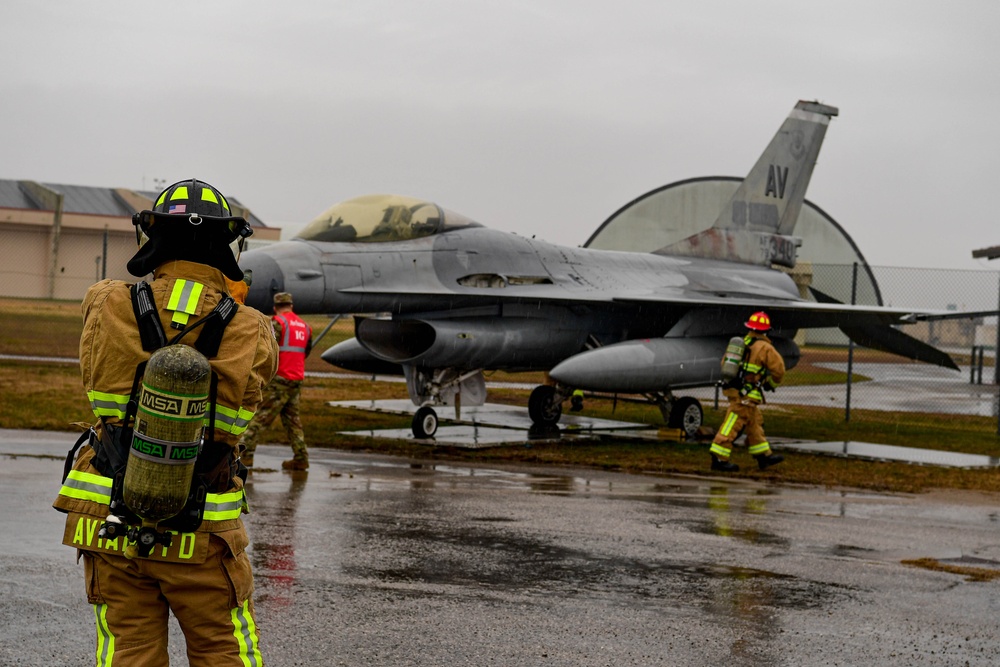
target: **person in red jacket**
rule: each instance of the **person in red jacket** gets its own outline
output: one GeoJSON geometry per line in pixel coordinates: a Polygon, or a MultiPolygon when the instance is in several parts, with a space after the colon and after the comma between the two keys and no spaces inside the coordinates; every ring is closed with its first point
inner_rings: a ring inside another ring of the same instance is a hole
{"type": "Polygon", "coordinates": [[[277,372],[265,391],[264,400],[259,406],[253,420],[244,433],[240,443],[246,448],[240,460],[248,467],[252,469],[259,432],[268,427],[279,414],[293,452],[293,458],[282,463],[282,468],[288,470],[308,470],[308,452],[299,411],[301,384],[304,377],[305,360],[312,347],[312,328],[293,312],[293,298],[289,292],[276,293],[273,299],[274,314],[272,323],[279,347],[279,358],[277,372]]]}

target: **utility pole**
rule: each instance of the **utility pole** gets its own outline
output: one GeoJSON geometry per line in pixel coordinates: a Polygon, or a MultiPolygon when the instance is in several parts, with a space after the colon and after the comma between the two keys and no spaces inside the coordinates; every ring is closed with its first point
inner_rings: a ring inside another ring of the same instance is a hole
{"type": "Polygon", "coordinates": [[[50,248],[48,276],[47,298],[55,298],[56,290],[56,279],[58,274],[59,260],[59,247],[60,243],[64,196],[60,193],[34,181],[20,181],[20,184],[42,209],[53,211],[53,222],[50,234],[50,248]]]}

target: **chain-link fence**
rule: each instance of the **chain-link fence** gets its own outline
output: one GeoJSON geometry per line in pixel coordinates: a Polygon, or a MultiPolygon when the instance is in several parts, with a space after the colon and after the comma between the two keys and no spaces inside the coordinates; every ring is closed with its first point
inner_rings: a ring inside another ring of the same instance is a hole
{"type": "Polygon", "coordinates": [[[950,414],[998,418],[997,366],[998,330],[996,313],[1000,307],[1000,274],[992,271],[969,271],[851,265],[813,265],[809,285],[820,300],[826,298],[844,303],[875,305],[906,311],[937,311],[950,316],[946,318],[931,318],[896,327],[897,334],[888,335],[887,342],[930,361],[914,361],[901,356],[879,353],[853,344],[839,328],[801,331],[797,340],[802,350],[802,362],[796,372],[804,376],[784,387],[772,401],[780,403],[842,408],[845,420],[850,421],[852,409],[950,414]],[[842,382],[810,384],[808,376],[822,377],[822,369],[842,373],[842,382]],[[975,317],[960,317],[963,312],[991,313],[975,317]]]}

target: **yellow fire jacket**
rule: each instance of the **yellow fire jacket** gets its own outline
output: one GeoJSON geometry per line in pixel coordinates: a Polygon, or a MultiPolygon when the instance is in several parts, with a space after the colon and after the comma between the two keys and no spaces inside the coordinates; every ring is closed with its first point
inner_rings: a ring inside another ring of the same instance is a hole
{"type": "MultiPolygon", "coordinates": [[[[759,389],[755,385],[764,375],[764,384],[774,388],[783,380],[786,370],[783,358],[766,335],[760,333],[752,332],[745,337],[745,343],[750,346],[749,354],[744,366],[746,373],[745,377],[744,394],[746,398],[754,402],[759,403],[763,401],[763,397],[759,389]]],[[[741,395],[737,389],[727,389],[724,394],[733,401],[741,395]]]]}
{"type": "MultiPolygon", "coordinates": [[[[80,345],[81,376],[92,408],[99,420],[95,428],[99,434],[104,423],[114,424],[124,417],[138,364],[148,359],[150,354],[142,349],[128,283],[108,279],[90,287],[82,304],[84,327],[80,345]]],[[[250,422],[262,397],[262,391],[276,371],[278,352],[269,317],[243,304],[226,327],[217,356],[209,361],[219,379],[216,400],[215,441],[237,449],[239,438],[250,422]]],[[[168,340],[180,331],[171,322],[183,327],[210,313],[227,291],[223,273],[206,265],[180,260],[165,263],[156,269],[151,286],[160,319],[168,340]]],[[[84,445],[53,506],[70,514],[67,523],[67,542],[84,549],[97,548],[100,538],[94,538],[90,519],[104,520],[107,516],[112,481],[90,464],[95,452],[89,445],[84,445]]],[[[241,527],[240,514],[247,510],[241,480],[236,477],[226,493],[210,493],[200,532],[219,532],[241,527]]],[[[180,340],[193,346],[200,331],[200,326],[180,340]]]]}

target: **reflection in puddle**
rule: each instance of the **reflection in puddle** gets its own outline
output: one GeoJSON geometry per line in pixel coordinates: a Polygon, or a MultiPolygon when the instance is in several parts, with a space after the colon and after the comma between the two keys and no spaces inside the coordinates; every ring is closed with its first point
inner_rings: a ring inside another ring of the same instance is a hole
{"type": "MultiPolygon", "coordinates": [[[[729,616],[762,613],[766,619],[772,609],[810,609],[824,607],[849,595],[842,587],[754,569],[662,559],[653,560],[606,557],[511,532],[506,528],[492,529],[491,524],[514,523],[507,517],[481,517],[456,528],[451,524],[396,517],[383,517],[392,523],[391,530],[369,517],[354,527],[364,541],[385,541],[390,531],[393,557],[385,561],[355,564],[346,571],[351,575],[390,584],[415,584],[469,588],[475,591],[494,589],[542,597],[553,595],[597,599],[621,599],[630,605],[654,608],[703,606],[715,613],[729,616]]],[[[407,586],[396,591],[402,595],[432,595],[430,591],[407,586]]]]}
{"type": "Polygon", "coordinates": [[[788,546],[788,540],[760,529],[756,525],[766,513],[766,498],[755,496],[732,496],[730,488],[725,486],[714,486],[709,490],[708,505],[710,520],[700,521],[696,519],[677,522],[686,527],[692,532],[729,537],[753,544],[760,544],[780,546],[788,546]]]}
{"type": "Polygon", "coordinates": [[[276,502],[270,498],[264,503],[263,493],[257,489],[253,482],[246,485],[248,502],[255,506],[257,498],[261,499],[260,518],[256,523],[250,553],[255,578],[268,583],[257,597],[260,602],[266,601],[277,607],[286,607],[292,604],[298,569],[296,561],[296,518],[308,477],[306,472],[281,475],[280,479],[288,482],[284,489],[277,487],[266,494],[279,498],[276,502]]]}

